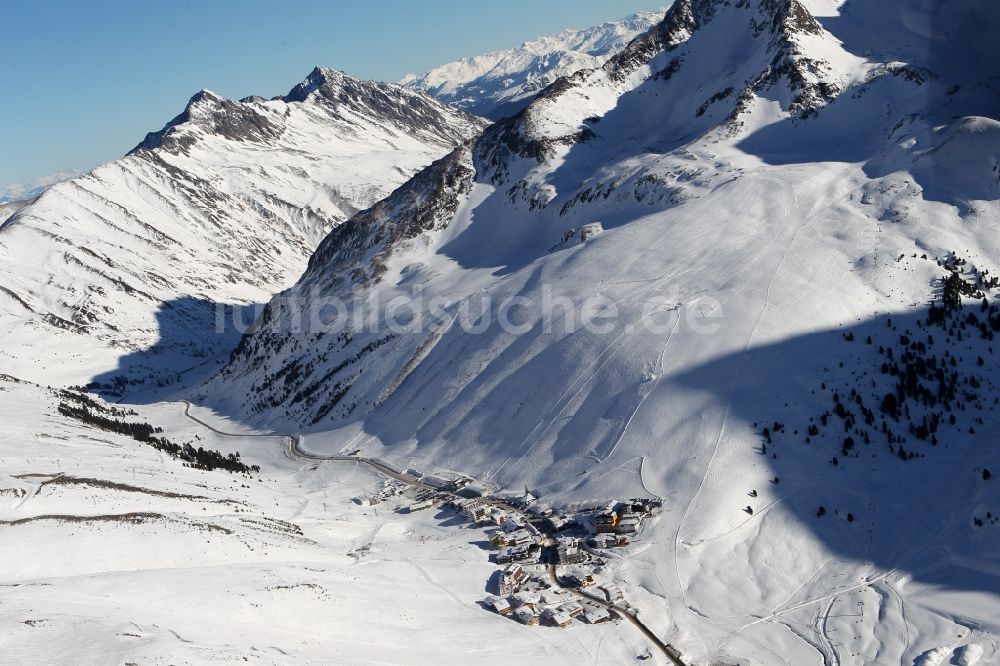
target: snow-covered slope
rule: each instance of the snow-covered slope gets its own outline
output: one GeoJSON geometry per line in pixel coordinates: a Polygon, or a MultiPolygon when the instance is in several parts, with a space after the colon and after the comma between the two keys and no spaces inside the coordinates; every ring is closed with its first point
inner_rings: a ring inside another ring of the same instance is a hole
{"type": "Polygon", "coordinates": [[[425,95],[390,84],[359,81],[337,71],[317,68],[286,96],[268,101],[257,97],[234,102],[205,91],[194,96],[183,113],[158,132],[149,134],[128,156],[49,189],[34,204],[19,211],[0,228],[0,326],[3,332],[0,366],[15,375],[49,383],[87,383],[94,378],[113,390],[174,374],[217,355],[239,336],[231,311],[218,311],[218,304],[242,308],[263,302],[297,278],[319,239],[346,218],[382,198],[412,174],[482,128],[482,122],[425,95]]]}
{"type": "Polygon", "coordinates": [[[15,213],[28,205],[32,203],[33,199],[9,201],[0,204],[0,225],[15,213]]]}
{"type": "Polygon", "coordinates": [[[481,116],[497,119],[520,111],[539,92],[560,77],[600,66],[636,36],[644,32],[662,19],[664,11],[641,12],[619,20],[584,29],[568,29],[559,33],[523,43],[518,47],[477,56],[443,65],[423,74],[409,74],[400,81],[410,89],[426,92],[458,107],[481,116]]]}
{"type": "Polygon", "coordinates": [[[514,489],[529,484],[545,503],[560,504],[647,495],[664,497],[668,509],[641,557],[608,565],[627,583],[646,591],[642,616],[697,663],[912,663],[934,649],[945,655],[973,634],[995,647],[999,636],[998,528],[976,524],[1000,513],[998,484],[983,471],[1000,468],[1000,455],[990,443],[1000,432],[994,338],[1000,315],[986,272],[1000,271],[1000,143],[994,58],[963,59],[963,38],[990,24],[974,3],[952,2],[927,35],[926,8],[915,0],[880,3],[779,0],[678,0],[662,21],[600,67],[555,81],[521,113],[492,127],[326,237],[297,286],[277,298],[199,399],[222,413],[284,432],[306,430],[308,446],[324,452],[347,448],[419,468],[460,469],[514,489]],[[953,274],[988,301],[941,316],[942,278],[953,274]]]}
{"type": "MultiPolygon", "coordinates": [[[[410,502],[400,497],[376,507],[360,507],[350,498],[374,493],[382,484],[374,473],[356,465],[292,460],[284,455],[285,437],[226,437],[184,417],[181,404],[162,404],[124,415],[125,421],[155,424],[174,443],[241,455],[261,469],[248,475],[190,468],[146,443],[62,416],[59,393],[0,375],[0,562],[0,646],[5,664],[198,664],[243,663],[270,665],[338,663],[420,665],[465,664],[473,653],[478,663],[501,666],[512,659],[565,666],[592,661],[595,650],[607,664],[624,664],[645,648],[644,637],[628,625],[578,626],[566,631],[532,631],[482,610],[483,584],[495,570],[473,538],[486,540],[486,532],[456,522],[454,513],[437,510],[406,514],[392,510],[410,502]]],[[[240,431],[236,425],[214,421],[217,428],[240,431]]]]}

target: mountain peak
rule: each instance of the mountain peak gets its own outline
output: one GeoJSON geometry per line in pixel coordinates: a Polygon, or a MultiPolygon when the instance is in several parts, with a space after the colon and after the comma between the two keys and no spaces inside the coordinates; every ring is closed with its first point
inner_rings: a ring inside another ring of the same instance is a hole
{"type": "Polygon", "coordinates": [[[194,108],[203,104],[217,104],[228,100],[208,89],[202,89],[191,97],[186,106],[185,110],[189,112],[194,108]]]}
{"type": "Polygon", "coordinates": [[[261,141],[277,137],[282,131],[280,126],[258,107],[251,103],[229,100],[207,89],[203,89],[190,98],[183,112],[165,125],[160,131],[147,134],[144,140],[129,153],[135,153],[143,149],[154,149],[162,146],[172,152],[187,152],[196,139],[190,132],[179,131],[182,125],[195,125],[208,133],[239,141],[261,141]]]}
{"type": "Polygon", "coordinates": [[[286,95],[280,99],[287,102],[303,102],[315,92],[320,91],[327,97],[331,96],[331,92],[338,91],[346,84],[353,84],[360,83],[359,80],[339,70],[320,66],[316,66],[301,83],[297,85],[286,95]]]}

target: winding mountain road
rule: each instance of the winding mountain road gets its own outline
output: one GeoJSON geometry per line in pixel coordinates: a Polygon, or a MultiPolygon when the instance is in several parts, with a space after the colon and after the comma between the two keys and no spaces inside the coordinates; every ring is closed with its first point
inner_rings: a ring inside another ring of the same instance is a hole
{"type": "MultiPolygon", "coordinates": [[[[316,454],[302,450],[301,445],[302,437],[298,435],[247,433],[233,433],[224,431],[191,414],[192,405],[188,400],[176,401],[183,406],[183,416],[218,435],[226,437],[253,438],[271,438],[286,441],[286,452],[289,458],[294,459],[328,462],[348,462],[365,465],[381,475],[418,488],[439,492],[439,490],[421,482],[414,476],[399,472],[376,460],[357,456],[337,454],[316,454]]],[[[687,666],[676,649],[661,639],[646,625],[640,620],[634,611],[624,609],[575,588],[564,585],[557,576],[557,565],[550,563],[547,570],[555,585],[593,604],[600,606],[625,618],[641,632],[674,666],[687,666]]],[[[495,498],[483,498],[491,504],[511,514],[517,515],[526,521],[532,517],[520,509],[495,498]]],[[[544,533],[546,545],[555,545],[555,540],[551,533],[544,533]]],[[[457,494],[444,492],[451,499],[459,498],[457,494]]]]}

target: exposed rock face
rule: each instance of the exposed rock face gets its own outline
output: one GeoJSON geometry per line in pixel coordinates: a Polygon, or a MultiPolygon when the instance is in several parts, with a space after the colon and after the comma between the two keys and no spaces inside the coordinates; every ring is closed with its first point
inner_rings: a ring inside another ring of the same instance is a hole
{"type": "Polygon", "coordinates": [[[203,90],[191,98],[184,112],[172,120],[160,132],[150,133],[130,154],[136,153],[143,149],[148,150],[159,148],[171,153],[189,155],[188,149],[196,142],[195,137],[174,131],[180,125],[196,125],[205,133],[233,141],[264,142],[278,138],[284,129],[282,119],[278,114],[265,112],[257,101],[238,102],[222,98],[209,91],[203,90]]]}
{"type": "Polygon", "coordinates": [[[378,279],[385,271],[385,262],[397,245],[420,235],[444,228],[453,217],[462,198],[470,192],[474,174],[470,146],[463,145],[417,174],[411,181],[371,208],[356,215],[329,235],[321,244],[310,260],[305,279],[314,274],[342,273],[347,271],[353,281],[362,284],[369,280],[378,279]]]}

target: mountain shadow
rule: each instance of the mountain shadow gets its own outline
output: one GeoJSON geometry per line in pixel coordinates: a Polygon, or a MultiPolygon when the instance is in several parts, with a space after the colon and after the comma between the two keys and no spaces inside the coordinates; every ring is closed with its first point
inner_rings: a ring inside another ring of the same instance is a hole
{"type": "MultiPolygon", "coordinates": [[[[763,527],[770,511],[788,512],[838,556],[869,563],[880,572],[902,570],[931,585],[1000,595],[1000,461],[1000,357],[996,354],[1000,332],[1000,305],[985,301],[960,307],[938,304],[903,314],[884,315],[847,327],[810,333],[721,358],[672,378],[671,384],[717,396],[735,417],[754,425],[758,436],[741,459],[754,461],[725,478],[751,480],[731,489],[733,532],[763,527]]],[[[725,535],[700,534],[695,541],[713,541],[725,535]]]]}
{"type": "Polygon", "coordinates": [[[908,172],[921,188],[924,199],[952,204],[967,212],[969,199],[992,199],[997,196],[996,155],[1000,145],[1000,32],[1000,4],[968,0],[904,0],[893,5],[849,0],[836,16],[816,18],[853,56],[884,64],[881,77],[855,82],[807,120],[790,117],[760,128],[739,142],[738,147],[774,166],[822,161],[860,163],[868,178],[881,178],[897,172],[908,172]]]}
{"type": "Polygon", "coordinates": [[[126,400],[139,404],[156,400],[160,393],[177,391],[195,384],[216,371],[225,361],[231,351],[250,328],[263,308],[263,304],[241,304],[219,303],[203,299],[185,297],[161,303],[156,313],[159,340],[153,346],[120,356],[117,367],[92,378],[85,388],[110,401],[126,400]]]}

